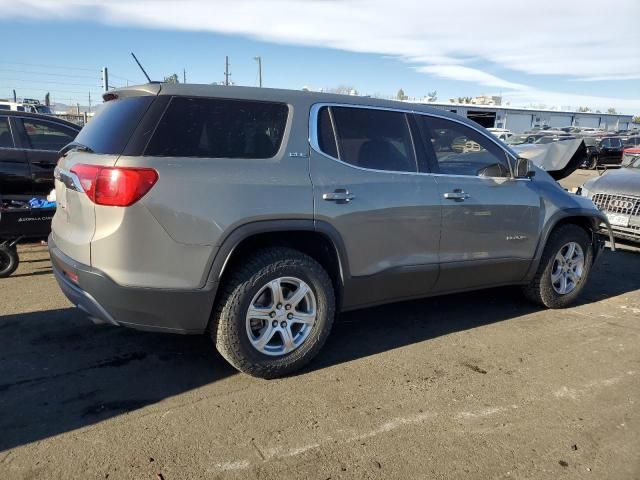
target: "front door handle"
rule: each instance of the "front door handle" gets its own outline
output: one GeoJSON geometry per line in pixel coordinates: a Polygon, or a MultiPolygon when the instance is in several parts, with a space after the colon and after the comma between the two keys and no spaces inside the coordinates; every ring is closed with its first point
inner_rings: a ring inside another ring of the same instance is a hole
{"type": "Polygon", "coordinates": [[[322,195],[323,200],[330,201],[334,201],[338,203],[348,203],[355,198],[355,195],[351,193],[345,189],[336,189],[334,192],[326,193],[322,195]]]}
{"type": "Polygon", "coordinates": [[[460,189],[457,189],[452,192],[448,192],[443,195],[445,199],[456,200],[463,201],[470,198],[470,195],[466,193],[460,189]]]}

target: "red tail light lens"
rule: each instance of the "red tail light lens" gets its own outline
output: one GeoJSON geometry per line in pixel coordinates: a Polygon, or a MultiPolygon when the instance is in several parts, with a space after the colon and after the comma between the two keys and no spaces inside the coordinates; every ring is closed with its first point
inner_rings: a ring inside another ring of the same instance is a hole
{"type": "Polygon", "coordinates": [[[151,189],[158,179],[158,174],[154,169],[144,168],[114,167],[105,167],[93,165],[79,164],[72,167],[71,171],[77,176],[84,191],[93,202],[99,205],[126,207],[133,204],[139,200],[151,189]]]}

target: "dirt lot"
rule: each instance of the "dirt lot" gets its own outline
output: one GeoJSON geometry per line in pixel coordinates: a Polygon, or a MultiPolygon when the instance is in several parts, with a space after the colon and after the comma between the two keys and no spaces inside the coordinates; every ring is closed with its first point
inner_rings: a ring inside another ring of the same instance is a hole
{"type": "Polygon", "coordinates": [[[370,478],[432,478],[639,479],[640,475],[640,250],[624,245],[618,253],[605,252],[578,306],[563,311],[545,311],[524,303],[517,288],[505,288],[392,305],[343,315],[321,355],[299,376],[266,382],[235,373],[217,354],[207,339],[144,333],[88,323],[62,296],[52,275],[45,246],[33,245],[22,248],[23,262],[14,276],[0,281],[0,479],[26,478],[174,479],[197,478],[311,478],[315,479],[370,478]]]}

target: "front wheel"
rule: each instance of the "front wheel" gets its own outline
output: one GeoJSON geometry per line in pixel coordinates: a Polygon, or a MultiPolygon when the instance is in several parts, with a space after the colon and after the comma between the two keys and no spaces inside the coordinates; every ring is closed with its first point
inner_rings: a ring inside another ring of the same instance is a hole
{"type": "Polygon", "coordinates": [[[589,159],[589,163],[588,167],[590,170],[594,170],[597,168],[599,159],[598,155],[594,155],[589,159]]]}
{"type": "Polygon", "coordinates": [[[213,319],[212,334],[218,350],[225,359],[240,371],[259,378],[276,378],[292,372],[302,367],[318,353],[329,335],[335,314],[335,299],[332,281],[321,265],[310,257],[298,251],[286,248],[272,248],[258,251],[250,258],[225,282],[224,289],[213,319]]]}
{"type": "Polygon", "coordinates": [[[6,245],[0,245],[0,278],[5,278],[11,275],[18,268],[19,262],[19,258],[16,247],[10,247],[6,245]]]}
{"type": "Polygon", "coordinates": [[[565,308],[574,302],[585,286],[592,266],[593,258],[593,248],[589,236],[585,230],[576,225],[564,225],[553,231],[549,238],[536,274],[531,283],[523,288],[526,297],[534,302],[549,308],[565,308]]]}

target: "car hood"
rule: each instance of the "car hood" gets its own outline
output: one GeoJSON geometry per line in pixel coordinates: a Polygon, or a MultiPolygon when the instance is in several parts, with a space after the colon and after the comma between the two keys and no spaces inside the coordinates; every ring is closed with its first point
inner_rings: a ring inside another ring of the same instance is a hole
{"type": "Polygon", "coordinates": [[[549,144],[531,144],[515,145],[511,147],[519,156],[530,160],[537,166],[549,173],[555,180],[559,180],[568,176],[576,170],[587,158],[587,151],[584,143],[582,139],[576,139],[574,140],[565,140],[556,142],[549,144]]]}
{"type": "Polygon", "coordinates": [[[591,194],[596,193],[607,193],[640,196],[640,169],[634,168],[622,168],[618,170],[612,170],[601,176],[590,180],[585,183],[584,188],[588,190],[591,194]]]}

